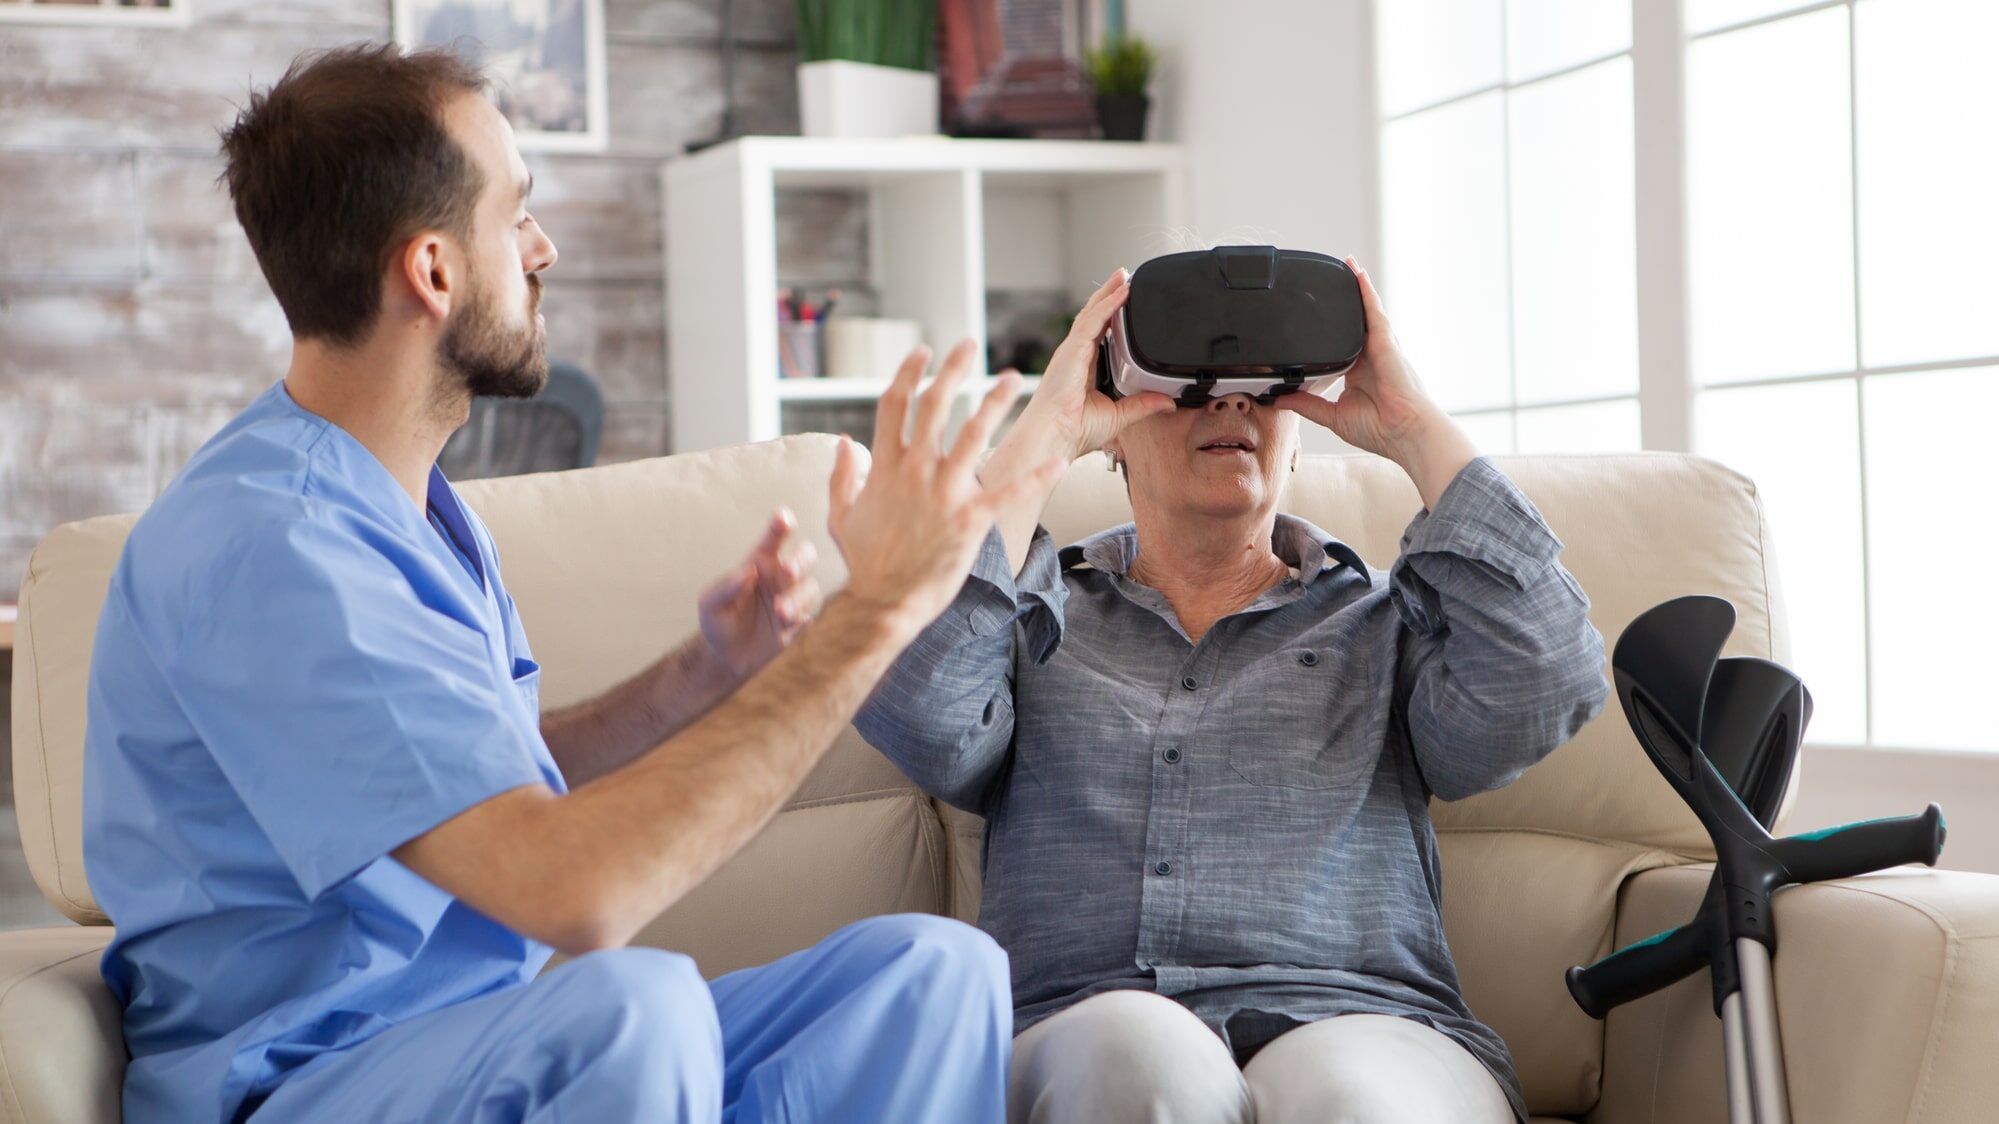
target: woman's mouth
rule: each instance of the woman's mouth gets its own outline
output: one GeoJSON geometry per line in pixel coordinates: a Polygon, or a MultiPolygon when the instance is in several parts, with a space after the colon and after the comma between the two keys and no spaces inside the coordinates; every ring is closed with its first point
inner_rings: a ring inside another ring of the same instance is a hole
{"type": "Polygon", "coordinates": [[[1255,442],[1243,438],[1229,437],[1214,438],[1198,447],[1199,451],[1205,454],[1221,456],[1236,455],[1253,455],[1255,451],[1255,442]]]}

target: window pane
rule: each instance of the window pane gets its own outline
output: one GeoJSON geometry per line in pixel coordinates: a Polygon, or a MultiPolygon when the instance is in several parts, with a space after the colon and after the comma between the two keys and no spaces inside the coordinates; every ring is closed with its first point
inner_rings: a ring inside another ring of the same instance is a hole
{"type": "Polygon", "coordinates": [[[1855,8],[1857,73],[1862,341],[1864,361],[1872,367],[1999,354],[1999,272],[1992,265],[1999,257],[1999,146],[1993,145],[1989,128],[1999,113],[1999,72],[1990,58],[1999,37],[1999,5],[1989,0],[1869,0],[1855,8]]]}
{"type": "Polygon", "coordinates": [[[1861,743],[1866,738],[1865,652],[1858,421],[1853,379],[1703,392],[1696,399],[1696,451],[1741,471],[1755,482],[1769,521],[1790,636],[1790,665],[1805,681],[1814,698],[1815,713],[1807,734],[1811,742],[1861,743]]]}
{"type": "Polygon", "coordinates": [[[1521,403],[1605,396],[1637,389],[1633,124],[1631,62],[1624,57],[1514,91],[1509,95],[1512,279],[1516,392],[1521,403]]]}
{"type": "Polygon", "coordinates": [[[1690,47],[1688,80],[1690,275],[1694,372],[1705,385],[1754,377],[1853,369],[1854,347],[1849,85],[1847,71],[1847,11],[1837,8],[1698,41],[1690,47]]]}
{"type": "Polygon", "coordinates": [[[1507,454],[1515,451],[1512,414],[1509,410],[1473,414],[1454,415],[1454,419],[1483,454],[1507,454]]]}
{"type": "Polygon", "coordinates": [[[1435,400],[1449,411],[1510,404],[1510,352],[1507,311],[1502,95],[1494,92],[1386,124],[1382,138],[1383,234],[1386,265],[1383,299],[1401,341],[1435,400]]]}
{"type": "Polygon", "coordinates": [[[1501,0],[1397,0],[1376,6],[1379,86],[1382,114],[1392,116],[1457,95],[1499,84],[1502,78],[1501,0]]]}
{"type": "Polygon", "coordinates": [[[1803,7],[1814,0],[1686,0],[1686,22],[1690,33],[1697,33],[1803,7]]]}
{"type": "Polygon", "coordinates": [[[1999,632],[1999,588],[1992,583],[1992,563],[1999,555],[1999,522],[1992,518],[1989,494],[1994,418],[1999,418],[1999,367],[1867,378],[1864,390],[1876,714],[1874,736],[1879,744],[1898,747],[1999,749],[1999,732],[1992,720],[1992,641],[1999,632]]]}
{"type": "Polygon", "coordinates": [[[1610,402],[1520,410],[1517,417],[1518,451],[1523,453],[1639,451],[1642,446],[1639,409],[1636,398],[1610,402]]]}
{"type": "Polygon", "coordinates": [[[1509,81],[1521,81],[1630,48],[1631,42],[1631,8],[1629,0],[1507,0],[1507,67],[1509,81]]]}

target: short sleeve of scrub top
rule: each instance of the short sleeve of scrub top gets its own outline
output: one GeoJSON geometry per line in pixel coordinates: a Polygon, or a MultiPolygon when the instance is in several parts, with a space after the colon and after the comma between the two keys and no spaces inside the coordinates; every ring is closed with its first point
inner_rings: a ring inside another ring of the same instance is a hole
{"type": "Polygon", "coordinates": [[[365,538],[311,519],[262,524],[214,571],[204,596],[212,609],[188,619],[176,650],[164,653],[183,712],[308,899],[315,898],[402,844],[488,798],[516,787],[547,782],[531,739],[536,726],[512,680],[503,637],[460,615],[477,611],[478,602],[440,598],[432,605],[413,595],[409,577],[365,538]]]}

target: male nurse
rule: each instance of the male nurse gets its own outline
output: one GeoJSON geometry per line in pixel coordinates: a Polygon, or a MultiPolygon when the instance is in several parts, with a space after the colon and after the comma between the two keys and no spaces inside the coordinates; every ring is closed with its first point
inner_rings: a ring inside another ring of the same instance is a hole
{"type": "Polygon", "coordinates": [[[701,634],[600,699],[542,715],[534,660],[487,531],[434,466],[475,396],[532,396],[546,379],[539,281],[557,252],[528,209],[531,179],[477,72],[450,55],[366,44],[303,57],[245,108],[222,140],[235,212],[295,337],[289,371],[194,457],[135,527],[108,590],[91,667],[85,797],[87,876],[118,931],[101,969],[124,1009],[126,1122],[1001,1121],[1011,1016],[1004,954],[974,929],[931,916],[876,917],[776,963],[705,981],[685,955],[625,946],[646,922],[702,882],[771,818],[905,645],[953,598],[1006,495],[982,494],[972,464],[1018,390],[1017,379],[995,389],[948,451],[941,439],[949,402],[974,357],[961,345],[926,392],[917,389],[929,356],[912,354],[881,401],[872,465],[844,441],[831,480],[831,528],[852,578],[815,616],[811,563],[781,510],[750,557],[701,597],[701,634]],[[554,948],[575,958],[540,975],[554,948]]]}

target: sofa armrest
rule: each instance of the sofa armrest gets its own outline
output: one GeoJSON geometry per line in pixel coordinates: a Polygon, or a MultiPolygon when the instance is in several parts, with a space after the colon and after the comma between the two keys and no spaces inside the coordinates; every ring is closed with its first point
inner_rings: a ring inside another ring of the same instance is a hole
{"type": "Polygon", "coordinates": [[[101,951],[114,934],[110,927],[70,926],[0,933],[0,1122],[7,1124],[118,1124],[126,1056],[119,1005],[98,974],[101,951]]]}
{"type": "MultiPolygon", "coordinates": [[[[1874,875],[1783,890],[1774,899],[1777,1001],[1793,1116],[1817,1124],[1966,1124],[1991,1120],[1999,1090],[1999,883],[1999,876],[1906,867],[1874,875]]],[[[1613,1011],[1607,1021],[1603,1094],[1590,1120],[1598,1124],[1705,1122],[1727,1119],[1720,1022],[1713,1013],[1711,985],[1705,970],[1666,990],[1613,1011]]],[[[1704,893],[1713,866],[1700,864],[1647,871],[1628,880],[1620,895],[1616,938],[1618,947],[1690,919],[1704,893]]]]}

